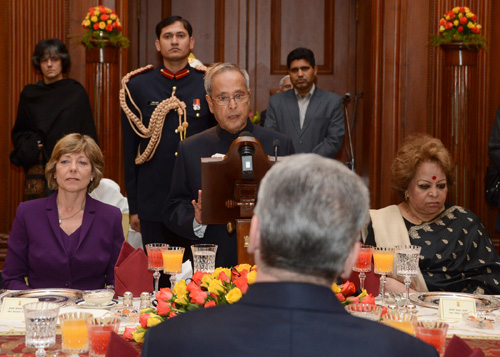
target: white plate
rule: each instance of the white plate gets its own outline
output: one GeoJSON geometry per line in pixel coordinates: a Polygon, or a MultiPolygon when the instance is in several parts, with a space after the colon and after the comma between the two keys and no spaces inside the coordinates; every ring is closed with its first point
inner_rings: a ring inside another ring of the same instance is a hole
{"type": "Polygon", "coordinates": [[[107,309],[114,306],[118,304],[118,301],[116,300],[111,300],[111,302],[105,305],[101,305],[87,304],[84,299],[77,301],[75,303],[78,307],[86,309],[107,309]]]}

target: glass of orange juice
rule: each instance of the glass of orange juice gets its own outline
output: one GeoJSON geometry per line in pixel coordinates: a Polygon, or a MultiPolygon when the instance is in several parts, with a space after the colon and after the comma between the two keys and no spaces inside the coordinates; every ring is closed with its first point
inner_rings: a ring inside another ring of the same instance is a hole
{"type": "Polygon", "coordinates": [[[409,334],[415,337],[415,332],[413,324],[416,320],[416,316],[414,314],[402,312],[392,311],[388,312],[382,316],[382,322],[387,325],[400,330],[409,334]]]}
{"type": "Polygon", "coordinates": [[[79,353],[85,353],[89,351],[89,343],[87,321],[92,319],[93,315],[89,313],[75,312],[60,314],[59,316],[61,328],[62,344],[62,349],[64,353],[68,353],[72,356],[78,356],[79,353]]]}
{"type": "Polygon", "coordinates": [[[182,273],[182,266],[184,251],[184,247],[169,246],[167,247],[162,247],[161,250],[163,259],[163,263],[164,273],[170,275],[170,279],[171,289],[173,289],[176,283],[176,274],[182,273]]]}
{"type": "Polygon", "coordinates": [[[381,275],[380,279],[382,299],[382,305],[385,306],[385,290],[386,276],[393,271],[393,267],[395,251],[395,248],[375,247],[373,251],[374,267],[374,273],[381,275]]]}

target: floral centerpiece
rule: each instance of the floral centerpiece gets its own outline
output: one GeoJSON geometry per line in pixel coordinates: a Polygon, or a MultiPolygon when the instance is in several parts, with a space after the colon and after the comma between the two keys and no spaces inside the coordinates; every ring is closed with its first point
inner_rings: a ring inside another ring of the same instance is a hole
{"type": "Polygon", "coordinates": [[[139,320],[140,325],[135,328],[126,328],[123,337],[141,343],[142,343],[147,329],[177,315],[193,310],[204,308],[209,308],[218,305],[231,304],[238,301],[247,290],[249,285],[255,282],[257,267],[246,264],[241,264],[231,269],[227,268],[217,268],[212,274],[196,271],[187,284],[185,280],[182,280],[175,285],[173,290],[166,288],[160,289],[156,297],[157,301],[157,309],[149,308],[142,310],[139,320]]]}
{"type": "Polygon", "coordinates": [[[367,293],[366,289],[363,289],[360,294],[356,295],[356,289],[354,283],[347,280],[344,284],[338,285],[335,282],[332,286],[333,291],[336,295],[338,300],[344,305],[348,305],[354,303],[375,304],[375,299],[372,294],[367,293]]]}
{"type": "Polygon", "coordinates": [[[439,35],[432,37],[431,43],[436,46],[453,42],[462,42],[467,46],[472,45],[478,48],[486,48],[486,38],[481,35],[481,25],[477,23],[477,15],[472,12],[468,7],[456,7],[444,14],[439,23],[439,35]]]}
{"type": "Polygon", "coordinates": [[[103,48],[109,45],[116,47],[121,47],[128,48],[130,42],[129,39],[121,34],[122,26],[118,17],[115,11],[102,5],[90,8],[81,25],[88,31],[79,40],[88,48],[95,46],[103,48]]]}

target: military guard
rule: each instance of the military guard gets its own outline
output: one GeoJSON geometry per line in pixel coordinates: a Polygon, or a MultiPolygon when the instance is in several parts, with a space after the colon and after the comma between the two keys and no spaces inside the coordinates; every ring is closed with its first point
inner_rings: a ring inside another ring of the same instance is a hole
{"type": "MultiPolygon", "coordinates": [[[[141,232],[144,245],[152,242],[187,246],[187,241],[178,237],[164,226],[161,219],[161,211],[170,189],[171,179],[179,142],[190,136],[203,131],[215,125],[215,120],[209,109],[205,96],[203,79],[206,68],[199,62],[189,57],[194,45],[191,25],[187,20],[179,16],[171,16],[162,20],[156,27],[157,40],[155,44],[164,61],[159,69],[149,65],[131,72],[122,79],[122,87],[120,91],[120,101],[122,109],[122,120],[125,180],[130,213],[130,222],[133,229],[141,232]]],[[[185,258],[189,257],[190,252],[186,251],[185,258]]]]}

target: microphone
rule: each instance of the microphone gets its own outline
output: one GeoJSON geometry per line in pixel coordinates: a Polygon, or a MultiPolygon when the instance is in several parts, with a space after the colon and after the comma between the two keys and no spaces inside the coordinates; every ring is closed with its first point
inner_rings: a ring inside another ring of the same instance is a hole
{"type": "Polygon", "coordinates": [[[343,98],[344,102],[345,101],[349,100],[351,96],[350,93],[345,93],[345,94],[343,98]]]}
{"type": "Polygon", "coordinates": [[[278,151],[280,144],[280,143],[279,139],[275,139],[273,142],[274,151],[275,157],[275,162],[277,162],[278,151]]]}
{"type": "MultiPolygon", "coordinates": [[[[253,155],[255,150],[252,145],[245,144],[240,147],[239,152],[241,157],[242,163],[242,178],[254,178],[253,161],[253,155]]],[[[244,136],[248,136],[253,137],[252,133],[245,131],[240,134],[240,137],[244,136]]]]}

